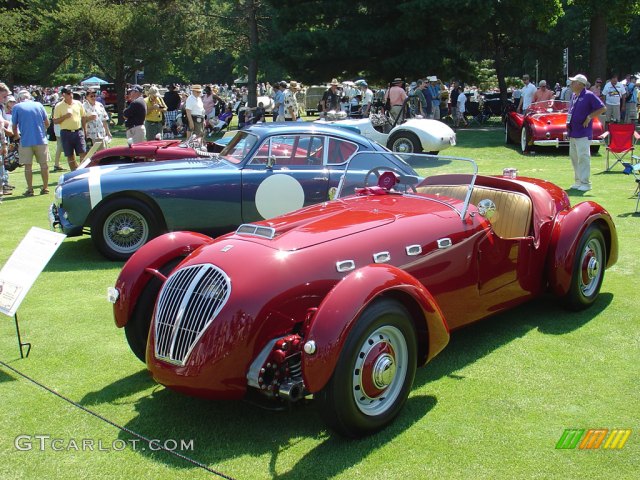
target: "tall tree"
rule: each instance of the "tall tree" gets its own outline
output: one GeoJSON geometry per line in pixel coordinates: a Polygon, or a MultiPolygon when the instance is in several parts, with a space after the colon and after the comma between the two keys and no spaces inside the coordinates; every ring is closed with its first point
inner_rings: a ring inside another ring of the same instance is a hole
{"type": "Polygon", "coordinates": [[[615,27],[628,31],[631,22],[640,14],[640,0],[608,0],[604,2],[593,0],[568,0],[569,4],[581,10],[585,17],[589,19],[590,45],[590,55],[589,59],[590,69],[589,73],[592,78],[598,77],[608,78],[610,74],[619,72],[611,71],[608,61],[608,28],[615,27]]]}

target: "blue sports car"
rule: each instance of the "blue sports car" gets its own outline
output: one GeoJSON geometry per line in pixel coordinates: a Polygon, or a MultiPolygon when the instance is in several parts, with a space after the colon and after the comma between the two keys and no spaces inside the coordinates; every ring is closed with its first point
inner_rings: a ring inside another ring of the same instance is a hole
{"type": "MultiPolygon", "coordinates": [[[[180,230],[190,230],[215,235],[228,232],[241,224],[272,217],[330,199],[339,182],[349,158],[359,151],[388,151],[379,145],[348,129],[315,123],[294,122],[284,123],[258,124],[237,132],[221,153],[210,158],[197,158],[162,162],[101,166],[77,170],[61,176],[49,214],[51,226],[71,237],[90,233],[97,249],[106,257],[115,260],[125,260],[149,240],[164,232],[180,230]]],[[[409,166],[389,154],[389,162],[399,162],[407,174],[416,174],[409,166]]]]}

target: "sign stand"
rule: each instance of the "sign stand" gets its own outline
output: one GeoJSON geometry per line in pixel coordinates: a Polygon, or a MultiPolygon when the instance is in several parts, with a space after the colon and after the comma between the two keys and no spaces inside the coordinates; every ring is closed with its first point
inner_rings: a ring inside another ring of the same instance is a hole
{"type": "Polygon", "coordinates": [[[22,342],[20,333],[17,313],[14,314],[14,319],[16,328],[16,332],[20,351],[20,355],[22,359],[28,357],[31,349],[31,343],[24,343],[22,342]],[[26,351],[26,354],[23,353],[23,347],[28,347],[26,351]]]}
{"type": "Polygon", "coordinates": [[[32,346],[30,343],[23,343],[20,332],[17,311],[22,301],[48,262],[61,244],[65,237],[63,234],[46,230],[36,227],[32,227],[20,243],[0,272],[0,313],[14,318],[21,359],[28,357],[32,346]]]}

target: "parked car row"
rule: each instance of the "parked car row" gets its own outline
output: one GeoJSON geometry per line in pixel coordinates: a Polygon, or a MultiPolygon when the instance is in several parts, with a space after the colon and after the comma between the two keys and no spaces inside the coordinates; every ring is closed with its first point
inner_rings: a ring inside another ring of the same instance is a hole
{"type": "Polygon", "coordinates": [[[473,160],[418,153],[430,149],[440,151],[456,141],[440,128],[432,145],[425,132],[437,131],[440,122],[413,119],[386,132],[359,120],[257,124],[229,135],[215,144],[200,147],[190,142],[153,142],[104,150],[89,158],[85,168],[61,175],[49,213],[52,226],[73,237],[89,232],[98,250],[110,259],[127,261],[109,294],[117,327],[123,328],[131,351],[145,364],[157,382],[180,393],[214,399],[239,399],[254,396],[278,405],[293,404],[312,395],[324,420],[333,430],[347,437],[365,436],[388,426],[401,410],[411,390],[416,368],[427,364],[445,348],[452,331],[550,292],[569,308],[577,311],[591,306],[599,294],[605,271],[617,261],[618,241],[614,223],[605,209],[591,200],[572,206],[565,191],[547,181],[531,178],[480,175],[473,160]],[[411,165],[420,165],[429,175],[424,179],[411,165]]]}

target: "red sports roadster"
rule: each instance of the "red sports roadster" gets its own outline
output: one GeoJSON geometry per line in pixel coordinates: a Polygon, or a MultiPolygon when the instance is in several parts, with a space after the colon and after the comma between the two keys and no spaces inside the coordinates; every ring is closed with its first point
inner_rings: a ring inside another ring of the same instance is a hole
{"type": "MultiPolygon", "coordinates": [[[[506,113],[505,120],[505,142],[518,144],[523,154],[537,147],[544,146],[569,146],[569,141],[567,134],[567,116],[569,108],[569,102],[557,100],[550,100],[533,103],[529,106],[524,115],[513,110],[506,113]]],[[[593,119],[593,139],[590,144],[592,153],[597,152],[602,142],[600,138],[603,132],[603,126],[598,117],[593,119]]]]}
{"type": "Polygon", "coordinates": [[[175,232],[154,239],[129,258],[110,293],[117,327],[124,327],[131,348],[146,364],[156,381],[176,391],[207,398],[236,399],[258,394],[278,402],[294,402],[313,394],[325,421],[340,434],[355,437],[369,434],[391,423],[410,393],[416,369],[432,360],[446,345],[451,331],[550,292],[573,310],[588,308],[599,295],[605,269],[617,262],[618,250],[617,232],[609,213],[591,200],[572,206],[564,190],[542,179],[478,175],[474,161],[421,155],[403,156],[387,152],[361,152],[353,156],[339,184],[338,198],[271,219],[241,226],[234,232],[215,239],[191,232],[175,232]],[[399,157],[423,164],[430,176],[421,180],[399,157]]]}

